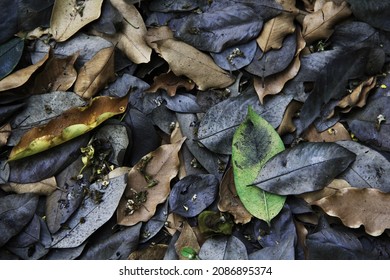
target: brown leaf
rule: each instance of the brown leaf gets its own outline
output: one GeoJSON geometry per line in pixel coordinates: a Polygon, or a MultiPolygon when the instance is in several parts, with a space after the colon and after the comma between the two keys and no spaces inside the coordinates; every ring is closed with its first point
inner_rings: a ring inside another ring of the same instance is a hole
{"type": "Polygon", "coordinates": [[[100,96],[93,99],[90,105],[85,107],[77,107],[69,109],[56,118],[51,120],[43,126],[32,128],[22,136],[18,144],[13,147],[9,156],[9,161],[18,159],[32,155],[46,150],[70,140],[87,132],[101,124],[104,121],[113,116],[124,113],[127,107],[127,96],[120,98],[116,98],[105,96],[100,96]]]}
{"type": "Polygon", "coordinates": [[[342,108],[341,112],[346,113],[348,113],[353,107],[357,107],[362,108],[366,103],[367,98],[370,91],[370,90],[374,88],[376,84],[376,79],[375,77],[371,77],[364,81],[357,87],[353,90],[351,94],[348,95],[341,100],[340,101],[337,106],[340,108],[342,108]]]}
{"type": "MultiPolygon", "coordinates": [[[[176,122],[175,125],[174,129],[172,131],[170,138],[170,142],[173,143],[177,142],[178,141],[184,137],[180,128],[179,122],[176,122]]],[[[179,152],[179,156],[180,164],[179,171],[177,176],[179,180],[180,180],[186,176],[187,174],[185,163],[184,161],[183,150],[180,150],[179,152]]]]}
{"type": "Polygon", "coordinates": [[[6,145],[9,137],[11,133],[11,127],[10,123],[6,123],[0,127],[0,148],[6,145]]]}
{"type": "Polygon", "coordinates": [[[46,61],[49,57],[49,53],[47,53],[42,59],[35,64],[29,66],[25,68],[19,70],[9,75],[0,81],[0,92],[16,88],[21,86],[25,84],[29,81],[31,77],[46,61]]]}
{"type": "Polygon", "coordinates": [[[306,245],[306,239],[308,232],[308,231],[302,222],[300,222],[294,219],[294,223],[296,228],[297,238],[297,243],[303,250],[305,257],[309,256],[308,255],[308,249],[306,245]]]}
{"type": "Polygon", "coordinates": [[[237,223],[246,224],[251,220],[252,216],[245,208],[239,198],[236,191],[233,174],[233,169],[229,168],[222,179],[220,186],[219,193],[218,209],[222,212],[228,212],[234,216],[234,222],[237,223]]]}
{"type": "Polygon", "coordinates": [[[307,43],[310,44],[315,41],[322,39],[328,39],[333,32],[333,26],[339,22],[350,16],[352,13],[348,6],[347,2],[344,1],[342,4],[338,5],[333,2],[328,2],[323,5],[322,9],[315,12],[306,16],[303,21],[303,36],[307,43]]]}
{"type": "Polygon", "coordinates": [[[146,248],[132,252],[128,258],[128,260],[161,260],[163,259],[168,248],[168,245],[164,244],[155,244],[157,245],[152,245],[146,248]]]}
{"type": "Polygon", "coordinates": [[[216,65],[211,57],[191,46],[183,42],[173,39],[167,39],[154,42],[156,44],[155,51],[161,55],[163,59],[167,61],[173,73],[178,76],[184,75],[193,80],[197,85],[199,90],[205,90],[211,88],[224,88],[230,85],[234,82],[234,78],[227,72],[216,65]]]}
{"type": "Polygon", "coordinates": [[[348,188],[339,190],[334,194],[321,199],[312,203],[322,208],[328,215],[340,218],[344,225],[351,228],[357,228],[364,224],[366,233],[375,236],[381,235],[386,229],[390,228],[390,194],[381,192],[376,189],[364,189],[348,188]]]}
{"type": "Polygon", "coordinates": [[[153,27],[149,29],[148,29],[145,39],[147,43],[151,48],[155,49],[157,48],[157,44],[155,42],[162,40],[170,39],[174,39],[174,35],[170,28],[167,26],[161,26],[159,27],[153,27]]]}
{"type": "Polygon", "coordinates": [[[193,229],[191,227],[187,222],[184,222],[184,225],[180,235],[178,239],[175,244],[175,248],[176,252],[179,257],[180,260],[187,260],[181,253],[182,248],[186,247],[190,247],[198,253],[200,249],[200,246],[195,233],[193,229]]]}
{"type": "Polygon", "coordinates": [[[265,96],[278,94],[283,88],[286,83],[297,75],[301,65],[299,55],[304,48],[306,44],[304,40],[300,31],[297,31],[297,48],[294,59],[286,69],[281,72],[262,79],[258,77],[254,77],[254,86],[257,94],[258,94],[260,102],[263,103],[265,96]]]}
{"type": "Polygon", "coordinates": [[[185,78],[176,76],[173,72],[167,72],[169,73],[164,73],[154,77],[154,81],[150,88],[145,91],[147,92],[151,92],[153,93],[158,91],[156,90],[162,89],[166,90],[169,96],[173,96],[175,95],[178,88],[184,88],[188,91],[192,90],[194,88],[195,84],[191,81],[185,78]]]}
{"type": "Polygon", "coordinates": [[[79,95],[84,98],[89,98],[93,96],[104,87],[107,83],[112,81],[115,79],[114,66],[114,47],[109,47],[101,50],[88,61],[84,65],[80,70],[76,81],[74,87],[74,91],[79,95]]]}
{"type": "Polygon", "coordinates": [[[289,103],[289,104],[286,109],[282,119],[281,123],[278,128],[277,131],[279,135],[283,135],[287,133],[291,133],[295,131],[296,127],[293,121],[293,119],[302,106],[302,103],[294,100],[289,103]]]}
{"type": "Polygon", "coordinates": [[[340,123],[336,123],[335,125],[324,131],[320,133],[317,131],[314,125],[312,125],[306,130],[302,136],[303,139],[312,142],[333,142],[345,140],[351,140],[351,137],[347,129],[340,123]]]}
{"type": "Polygon", "coordinates": [[[38,195],[42,195],[47,196],[49,195],[57,189],[57,185],[55,177],[50,177],[39,182],[33,183],[21,184],[15,183],[11,183],[2,186],[2,189],[7,192],[14,192],[19,194],[26,193],[34,193],[38,195]]]}
{"type": "Polygon", "coordinates": [[[185,139],[184,137],[176,143],[163,145],[154,151],[144,156],[130,171],[128,175],[128,184],[119,204],[117,212],[117,216],[118,224],[128,226],[133,225],[141,221],[146,222],[154,215],[157,205],[164,202],[167,198],[170,192],[170,181],[177,175],[179,167],[179,160],[178,153],[185,139]]]}
{"type": "Polygon", "coordinates": [[[318,191],[310,192],[299,195],[299,197],[303,199],[308,203],[310,204],[325,197],[335,194],[337,191],[346,188],[352,188],[352,186],[346,181],[342,179],[334,179],[331,183],[322,189],[318,191]]]}
{"type": "Polygon", "coordinates": [[[42,72],[37,75],[34,82],[34,86],[30,92],[36,94],[51,92],[56,91],[67,91],[73,84],[76,80],[77,76],[77,72],[74,67],[74,64],[79,54],[76,53],[70,56],[63,58],[56,57],[51,54],[42,72]]]}
{"type": "Polygon", "coordinates": [[[257,37],[257,42],[262,51],[266,52],[273,49],[281,49],[284,38],[289,34],[293,33],[295,30],[295,26],[294,21],[295,15],[291,13],[283,13],[266,22],[258,38],[257,37]]]}
{"type": "Polygon", "coordinates": [[[83,1],[67,0],[56,0],[53,7],[51,18],[50,27],[50,31],[54,38],[57,42],[61,42],[66,40],[76,33],[76,32],[89,23],[99,18],[101,13],[101,7],[104,0],[87,0],[83,1]]]}
{"type": "Polygon", "coordinates": [[[149,63],[152,50],[147,44],[144,38],[147,32],[145,24],[141,15],[134,5],[127,4],[125,0],[111,0],[111,4],[123,15],[123,21],[119,27],[119,31],[112,35],[93,31],[93,33],[111,42],[119,48],[130,60],[136,64],[145,63],[149,63]]]}
{"type": "Polygon", "coordinates": [[[185,219],[177,214],[173,213],[170,213],[167,218],[167,222],[165,228],[168,232],[169,234],[174,235],[178,230],[180,231],[183,226],[185,219]]]}

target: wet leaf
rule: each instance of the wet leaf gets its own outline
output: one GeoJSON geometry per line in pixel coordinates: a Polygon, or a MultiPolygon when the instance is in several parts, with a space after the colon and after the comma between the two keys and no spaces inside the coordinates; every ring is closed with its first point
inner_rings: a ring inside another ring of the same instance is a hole
{"type": "Polygon", "coordinates": [[[238,127],[233,136],[232,151],[232,158],[234,177],[237,193],[244,206],[252,215],[269,223],[281,210],[285,201],[285,197],[265,192],[251,185],[256,177],[256,175],[270,158],[285,149],[283,143],[274,129],[269,123],[259,116],[249,107],[247,116],[243,123],[238,127]]]}
{"type": "Polygon", "coordinates": [[[122,22],[118,29],[120,29],[116,33],[111,35],[107,34],[100,34],[99,32],[95,32],[96,34],[109,41],[114,45],[115,45],[133,62],[137,64],[149,62],[152,50],[146,43],[145,38],[147,31],[142,17],[134,5],[129,4],[124,0],[112,0],[111,3],[121,14],[123,18],[122,22]]]}
{"type": "Polygon", "coordinates": [[[220,6],[213,6],[205,12],[199,14],[195,13],[180,19],[171,21],[170,24],[179,27],[175,31],[175,37],[186,43],[191,45],[199,50],[214,52],[220,52],[230,46],[243,43],[255,38],[259,33],[263,25],[262,19],[258,17],[255,11],[246,5],[237,3],[231,3],[230,5],[220,6]]]}
{"type": "Polygon", "coordinates": [[[33,217],[38,203],[38,196],[31,194],[12,194],[0,198],[0,226],[1,224],[0,245],[3,246],[11,238],[20,232],[30,221],[33,217]]]}
{"type": "Polygon", "coordinates": [[[175,213],[187,218],[196,216],[213,203],[217,196],[218,188],[218,179],[214,175],[210,174],[202,175],[188,175],[176,183],[172,188],[169,199],[170,210],[175,213]]]}
{"type": "Polygon", "coordinates": [[[253,110],[272,125],[275,129],[279,125],[283,117],[283,113],[286,107],[291,100],[293,96],[283,95],[278,95],[267,100],[263,105],[259,104],[259,100],[252,87],[247,91],[242,93],[238,96],[229,98],[226,100],[219,103],[208,110],[200,123],[198,133],[198,140],[211,151],[223,154],[230,154],[232,149],[231,145],[232,141],[233,135],[237,128],[245,118],[248,106],[252,106],[253,110]]]}
{"type": "Polygon", "coordinates": [[[36,63],[25,68],[16,71],[1,80],[0,81],[0,92],[20,87],[27,83],[31,77],[46,61],[49,57],[49,53],[47,53],[43,58],[36,63]]]}
{"type": "Polygon", "coordinates": [[[366,0],[346,0],[351,5],[351,9],[354,15],[359,19],[366,22],[375,27],[386,31],[390,31],[390,15],[389,11],[390,5],[387,1],[373,0],[368,1],[366,0]]]}
{"type": "Polygon", "coordinates": [[[148,92],[157,92],[157,90],[162,89],[163,89],[167,92],[169,96],[174,96],[179,88],[184,88],[187,90],[185,91],[190,91],[194,88],[195,84],[186,79],[185,78],[176,76],[173,72],[167,72],[169,73],[164,73],[157,76],[153,78],[153,83],[147,91],[148,92]]]}
{"type": "Polygon", "coordinates": [[[142,225],[140,233],[140,243],[145,243],[157,235],[160,230],[165,226],[168,216],[168,201],[157,206],[156,213],[149,221],[142,225]]]}
{"type": "Polygon", "coordinates": [[[161,55],[163,59],[167,61],[173,73],[178,76],[184,75],[194,81],[199,90],[205,90],[209,88],[223,88],[228,86],[234,82],[234,78],[228,73],[217,66],[212,59],[212,58],[193,47],[183,42],[172,39],[166,39],[153,42],[157,45],[154,47],[155,51],[161,55]]]}
{"type": "Polygon", "coordinates": [[[18,38],[14,38],[1,45],[0,46],[0,80],[2,79],[10,73],[11,73],[18,63],[20,59],[23,52],[24,46],[24,42],[22,39],[18,38]]]}
{"type": "Polygon", "coordinates": [[[336,176],[344,171],[355,159],[356,155],[348,150],[334,143],[302,143],[289,149],[279,153],[271,159],[267,161],[252,184],[263,190],[282,195],[300,194],[321,189],[331,182],[336,176]]]}
{"type": "Polygon", "coordinates": [[[341,141],[337,143],[357,155],[356,159],[344,173],[339,176],[349,182],[353,187],[360,188],[374,188],[386,193],[390,191],[390,163],[383,155],[372,149],[357,142],[351,141],[341,141]]]}
{"type": "Polygon", "coordinates": [[[1,160],[0,163],[0,169],[2,172],[0,174],[0,183],[1,185],[7,183],[9,178],[10,170],[8,163],[4,160],[1,160]]]}
{"type": "Polygon", "coordinates": [[[60,42],[65,41],[73,35],[83,27],[89,23],[99,18],[101,13],[101,7],[104,0],[87,0],[80,2],[76,2],[72,0],[56,0],[53,7],[50,24],[50,30],[53,37],[56,41],[60,42]]]}
{"type": "Polygon", "coordinates": [[[322,132],[318,132],[316,128],[312,125],[306,130],[302,136],[303,139],[308,141],[311,142],[334,142],[346,140],[352,140],[350,134],[346,128],[339,122],[336,123],[336,124],[326,130],[322,132]]]}
{"type": "Polygon", "coordinates": [[[350,129],[355,136],[361,141],[378,149],[386,151],[390,151],[390,140],[388,136],[390,132],[390,122],[386,121],[386,117],[390,115],[390,109],[389,105],[390,101],[390,97],[384,96],[373,100],[367,104],[364,108],[350,115],[347,121],[350,129]]]}
{"type": "Polygon", "coordinates": [[[99,125],[104,121],[111,117],[125,112],[127,105],[127,98],[113,98],[100,96],[93,99],[90,105],[85,107],[78,107],[67,110],[57,118],[50,121],[45,125],[40,127],[35,127],[25,133],[17,145],[13,148],[9,157],[9,160],[15,160],[41,152],[70,140],[89,131],[99,125]]]}
{"type": "Polygon", "coordinates": [[[115,79],[114,68],[114,47],[111,47],[100,50],[90,61],[86,62],[80,70],[74,85],[74,91],[82,97],[86,99],[92,97],[108,83],[115,79]]]}
{"type": "Polygon", "coordinates": [[[77,77],[77,73],[74,67],[74,63],[78,57],[78,53],[76,53],[71,56],[61,58],[51,55],[51,56],[46,63],[44,68],[42,72],[37,75],[34,81],[34,86],[31,90],[32,93],[36,94],[52,92],[57,91],[66,91],[71,88],[77,77]]]}
{"type": "Polygon", "coordinates": [[[250,254],[249,257],[250,260],[294,260],[295,258],[294,241],[294,237],[295,236],[291,235],[289,237],[278,244],[275,245],[271,247],[267,247],[250,254]]]}
{"type": "Polygon", "coordinates": [[[171,97],[162,95],[164,96],[162,98],[167,102],[166,107],[171,110],[175,112],[182,113],[198,113],[202,112],[202,110],[198,104],[195,96],[189,93],[183,93],[171,97]]]}
{"type": "Polygon", "coordinates": [[[346,188],[352,188],[352,187],[346,180],[342,179],[334,179],[334,180],[322,189],[317,191],[310,192],[299,195],[299,197],[303,199],[308,203],[310,204],[325,197],[335,194],[337,191],[346,188]]]}
{"type": "Polygon", "coordinates": [[[221,182],[219,189],[219,194],[218,209],[222,212],[227,212],[234,216],[234,221],[237,225],[237,223],[246,224],[251,220],[252,216],[245,208],[238,196],[234,182],[233,169],[229,168],[225,174],[221,182]]]}
{"type": "Polygon", "coordinates": [[[27,193],[33,193],[39,195],[43,195],[47,196],[49,195],[57,189],[57,185],[56,181],[54,177],[50,177],[39,182],[33,183],[22,184],[14,183],[10,182],[8,185],[2,186],[3,191],[18,193],[18,194],[27,193]]]}
{"type": "Polygon", "coordinates": [[[78,208],[78,209],[66,223],[66,228],[61,229],[57,233],[53,235],[53,239],[51,247],[56,248],[65,248],[76,247],[80,245],[93,233],[112,217],[118,205],[118,203],[126,187],[126,169],[118,172],[123,174],[117,176],[118,170],[112,171],[109,176],[108,184],[105,188],[101,182],[93,183],[89,188],[90,196],[87,196],[83,202],[83,207],[78,208]],[[96,200],[96,195],[102,196],[101,199],[96,200]]]}
{"type": "Polygon", "coordinates": [[[349,17],[352,13],[345,1],[339,5],[333,2],[334,1],[329,1],[319,10],[313,13],[306,15],[303,21],[303,36],[307,43],[309,44],[320,39],[328,39],[333,32],[333,27],[339,22],[349,17]]]}
{"type": "Polygon", "coordinates": [[[117,211],[117,216],[118,224],[128,226],[133,225],[141,221],[148,221],[155,213],[157,205],[164,202],[168,197],[170,190],[170,181],[177,175],[179,167],[179,160],[178,153],[185,139],[185,137],[176,143],[163,145],[154,151],[144,156],[140,160],[130,171],[128,175],[128,183],[124,195],[121,199],[117,211]]]}
{"type": "Polygon", "coordinates": [[[200,249],[199,254],[199,258],[203,260],[247,260],[248,258],[247,252],[244,244],[236,237],[232,235],[228,237],[218,237],[210,238],[205,241],[200,249]]]}
{"type": "Polygon", "coordinates": [[[334,194],[326,197],[315,202],[312,204],[319,206],[329,215],[339,217],[343,223],[345,225],[352,228],[357,228],[363,225],[367,234],[374,236],[378,236],[382,234],[386,228],[390,228],[390,223],[388,206],[390,199],[390,194],[384,193],[374,189],[356,189],[350,188],[348,189],[341,189],[334,194]],[[344,202],[348,200],[348,204],[344,202]]]}
{"type": "Polygon", "coordinates": [[[98,242],[94,242],[88,246],[80,257],[80,259],[85,260],[126,260],[130,254],[136,250],[138,243],[140,233],[141,223],[139,223],[133,226],[124,228],[120,231],[113,234],[107,238],[102,239],[98,239],[98,242]]]}
{"type": "Polygon", "coordinates": [[[231,235],[234,224],[229,215],[218,212],[210,211],[206,210],[199,214],[198,219],[198,226],[200,231],[204,236],[223,235],[231,235]]]}
{"type": "Polygon", "coordinates": [[[105,34],[112,35],[116,33],[117,31],[117,26],[123,21],[123,17],[122,16],[116,8],[114,8],[110,1],[104,1],[103,4],[101,11],[101,15],[98,20],[94,21],[92,24],[93,28],[97,30],[97,31],[105,34]]]}
{"type": "Polygon", "coordinates": [[[47,255],[45,256],[45,260],[73,260],[79,257],[83,250],[84,250],[86,243],[84,243],[80,245],[80,246],[72,248],[59,248],[61,249],[55,248],[51,249],[47,255]]]}

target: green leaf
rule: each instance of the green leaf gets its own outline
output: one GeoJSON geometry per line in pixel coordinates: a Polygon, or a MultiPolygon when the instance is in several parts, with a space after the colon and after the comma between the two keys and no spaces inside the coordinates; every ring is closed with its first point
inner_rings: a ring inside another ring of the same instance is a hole
{"type": "Polygon", "coordinates": [[[232,157],[234,177],[237,193],[245,208],[254,216],[269,223],[273,217],[277,215],[283,207],[286,197],[269,193],[251,185],[256,178],[260,170],[270,158],[284,150],[284,144],[275,130],[268,122],[255,113],[251,107],[249,107],[247,117],[237,129],[233,137],[232,150],[232,157]]]}
{"type": "Polygon", "coordinates": [[[24,43],[23,39],[19,38],[15,38],[1,45],[0,46],[0,80],[2,79],[12,72],[12,71],[18,63],[20,59],[23,52],[24,47],[24,43]]]}
{"type": "Polygon", "coordinates": [[[198,259],[197,252],[192,248],[187,246],[182,248],[180,253],[181,253],[182,256],[191,260],[198,259]]]}

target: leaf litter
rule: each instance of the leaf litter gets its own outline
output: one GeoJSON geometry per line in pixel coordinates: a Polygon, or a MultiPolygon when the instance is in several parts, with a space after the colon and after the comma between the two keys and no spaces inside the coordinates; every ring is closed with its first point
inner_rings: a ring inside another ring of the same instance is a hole
{"type": "Polygon", "coordinates": [[[45,4],[28,0],[23,6],[30,12],[20,13],[21,8],[2,4],[4,22],[0,31],[0,163],[1,170],[0,253],[4,258],[33,259],[383,259],[389,257],[388,185],[389,155],[389,87],[390,39],[388,27],[388,4],[380,1],[284,1],[278,0],[246,1],[138,1],[111,0],[107,1],[52,1],[45,4]],[[10,228],[10,220],[18,221],[10,228]]]}

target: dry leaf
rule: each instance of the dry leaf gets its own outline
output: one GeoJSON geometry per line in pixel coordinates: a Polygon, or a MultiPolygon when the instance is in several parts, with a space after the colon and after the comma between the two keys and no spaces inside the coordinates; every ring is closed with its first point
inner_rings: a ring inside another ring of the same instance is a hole
{"type": "Polygon", "coordinates": [[[366,103],[367,98],[370,91],[370,90],[374,88],[376,84],[376,79],[375,77],[371,77],[364,81],[357,87],[353,90],[351,94],[348,95],[341,100],[340,101],[337,106],[340,108],[342,108],[341,112],[346,113],[348,113],[353,107],[357,107],[362,108],[366,103]]]}
{"type": "Polygon", "coordinates": [[[130,60],[136,64],[145,63],[149,63],[152,50],[147,44],[144,38],[147,32],[145,24],[142,17],[134,5],[127,4],[125,0],[110,0],[112,5],[122,14],[123,20],[119,29],[115,34],[111,35],[94,31],[93,33],[111,42],[119,48],[130,60]]]}
{"type": "Polygon", "coordinates": [[[155,49],[157,48],[157,44],[155,42],[162,40],[170,39],[174,39],[174,35],[170,28],[167,26],[161,26],[159,27],[154,27],[149,29],[146,34],[145,39],[147,43],[151,48],[155,49]]]}
{"type": "Polygon", "coordinates": [[[14,192],[19,194],[26,193],[34,193],[38,195],[42,195],[47,196],[49,195],[57,189],[57,185],[55,177],[51,177],[46,179],[39,182],[23,184],[13,183],[12,182],[7,185],[2,186],[2,189],[7,192],[14,192]]]}
{"type": "Polygon", "coordinates": [[[76,81],[74,86],[74,90],[77,94],[86,99],[92,97],[105,86],[109,82],[113,81],[115,79],[114,64],[114,46],[109,48],[105,48],[101,50],[88,61],[84,65],[80,70],[76,81]]]}
{"type": "Polygon", "coordinates": [[[10,123],[6,123],[0,127],[0,148],[7,144],[8,139],[11,133],[11,127],[10,123]]]}
{"type": "Polygon", "coordinates": [[[339,5],[333,2],[328,2],[324,4],[321,10],[319,10],[311,14],[305,16],[303,23],[303,36],[307,43],[310,44],[315,41],[322,39],[328,39],[333,32],[333,26],[342,20],[350,16],[352,13],[346,1],[339,5]]]}
{"type": "Polygon", "coordinates": [[[45,65],[43,71],[39,73],[36,77],[34,82],[34,86],[30,92],[36,94],[57,91],[67,91],[73,84],[76,80],[77,76],[77,72],[74,67],[74,64],[78,56],[78,52],[70,56],[63,58],[56,57],[51,54],[49,59],[45,65]]]}
{"type": "Polygon", "coordinates": [[[334,194],[339,190],[346,188],[352,188],[352,186],[346,181],[342,179],[334,179],[332,182],[321,190],[312,192],[310,192],[299,195],[300,198],[304,199],[307,203],[311,204],[313,202],[334,194]]]}
{"type": "Polygon", "coordinates": [[[25,68],[19,70],[9,75],[0,81],[0,92],[16,88],[21,86],[28,82],[31,77],[46,61],[49,57],[49,53],[47,53],[42,59],[35,64],[29,66],[25,68]]]}
{"type": "Polygon", "coordinates": [[[185,88],[187,92],[188,91],[192,90],[194,88],[195,84],[191,81],[185,78],[176,76],[173,72],[167,72],[169,73],[164,73],[154,77],[154,81],[150,88],[145,91],[147,92],[151,92],[153,93],[158,91],[156,90],[162,89],[166,90],[169,96],[173,96],[175,95],[178,88],[185,88]]]}
{"type": "Polygon", "coordinates": [[[167,218],[167,222],[165,228],[168,232],[170,234],[173,236],[176,232],[177,231],[182,229],[185,219],[179,215],[174,213],[170,213],[167,218]]]}
{"type": "Polygon", "coordinates": [[[260,102],[263,103],[265,96],[278,94],[283,88],[286,83],[297,75],[301,65],[299,55],[304,48],[306,44],[304,40],[300,31],[297,31],[297,48],[294,59],[286,69],[281,72],[267,77],[263,79],[256,77],[254,79],[254,86],[257,94],[258,94],[260,102]]]}
{"type": "Polygon", "coordinates": [[[300,222],[294,219],[294,223],[296,228],[297,238],[297,242],[299,246],[303,249],[305,257],[309,256],[308,255],[308,250],[306,244],[306,239],[308,232],[308,231],[302,222],[300,222]]]}
{"type": "Polygon", "coordinates": [[[50,28],[50,32],[55,40],[59,42],[65,41],[73,35],[84,26],[100,17],[103,0],[86,0],[82,1],[68,0],[56,0],[54,4],[51,17],[50,28]]]}
{"type": "Polygon", "coordinates": [[[24,134],[17,145],[13,147],[9,157],[9,161],[18,159],[32,155],[41,152],[70,140],[91,130],[99,125],[104,121],[113,116],[124,113],[127,107],[127,96],[120,98],[116,98],[104,96],[100,96],[93,99],[90,105],[85,107],[77,107],[69,109],[56,118],[49,121],[46,125],[38,127],[34,127],[24,134]]]}
{"type": "MultiPolygon", "coordinates": [[[[170,138],[170,142],[173,143],[177,142],[178,141],[184,137],[182,132],[180,128],[179,122],[176,122],[175,125],[174,129],[172,131],[170,138]]],[[[179,171],[177,176],[179,180],[180,180],[186,176],[187,174],[184,158],[182,150],[179,151],[179,156],[180,164],[179,171]]]]}
{"type": "Polygon", "coordinates": [[[225,174],[221,182],[219,190],[219,194],[218,209],[222,212],[228,212],[234,216],[234,222],[237,223],[246,224],[251,220],[252,216],[245,208],[239,198],[236,191],[233,174],[233,169],[229,168],[225,174]]]}
{"type": "Polygon", "coordinates": [[[291,133],[295,131],[296,127],[293,121],[293,119],[302,106],[302,103],[294,100],[289,103],[289,104],[286,109],[282,119],[281,123],[278,128],[277,131],[279,135],[283,135],[287,133],[291,133]]]}
{"type": "Polygon", "coordinates": [[[133,252],[129,255],[128,260],[163,260],[163,259],[168,248],[168,245],[164,244],[155,244],[157,245],[152,245],[146,248],[139,250],[133,252]]]}
{"type": "Polygon", "coordinates": [[[364,225],[366,233],[375,236],[381,235],[386,229],[390,228],[390,194],[381,192],[376,189],[365,189],[348,188],[339,190],[334,194],[321,199],[311,204],[321,207],[328,215],[340,218],[344,225],[351,228],[358,228],[362,225],[364,225]]]}
{"type": "Polygon", "coordinates": [[[170,181],[177,175],[179,167],[179,160],[178,153],[185,139],[184,137],[176,143],[163,145],[154,151],[144,156],[130,171],[128,175],[128,184],[124,194],[118,206],[117,215],[118,224],[128,226],[133,225],[141,221],[144,222],[148,221],[154,214],[158,205],[166,200],[170,192],[170,181]]]}
{"type": "Polygon", "coordinates": [[[306,130],[302,136],[303,139],[308,141],[311,142],[333,142],[347,140],[351,140],[351,137],[347,129],[340,123],[336,123],[335,125],[324,131],[320,133],[317,131],[314,125],[308,126],[310,127],[306,130]]]}
{"type": "Polygon", "coordinates": [[[196,84],[199,90],[205,90],[211,88],[224,88],[230,85],[234,82],[234,78],[227,72],[223,70],[215,64],[212,58],[204,53],[185,43],[174,39],[166,39],[153,42],[156,44],[155,51],[161,55],[163,59],[167,61],[172,71],[178,76],[184,75],[193,80],[196,84]]]}
{"type": "Polygon", "coordinates": [[[289,34],[293,33],[295,30],[295,26],[294,21],[295,15],[290,13],[283,13],[266,22],[258,38],[257,37],[257,42],[262,51],[266,52],[272,49],[281,49],[284,38],[289,34]]]}
{"type": "Polygon", "coordinates": [[[189,222],[184,222],[184,225],[180,235],[178,239],[175,244],[175,249],[178,256],[180,260],[187,260],[187,258],[182,255],[181,252],[182,248],[186,247],[190,247],[198,253],[200,249],[200,246],[196,235],[194,231],[188,223],[189,222]]]}

